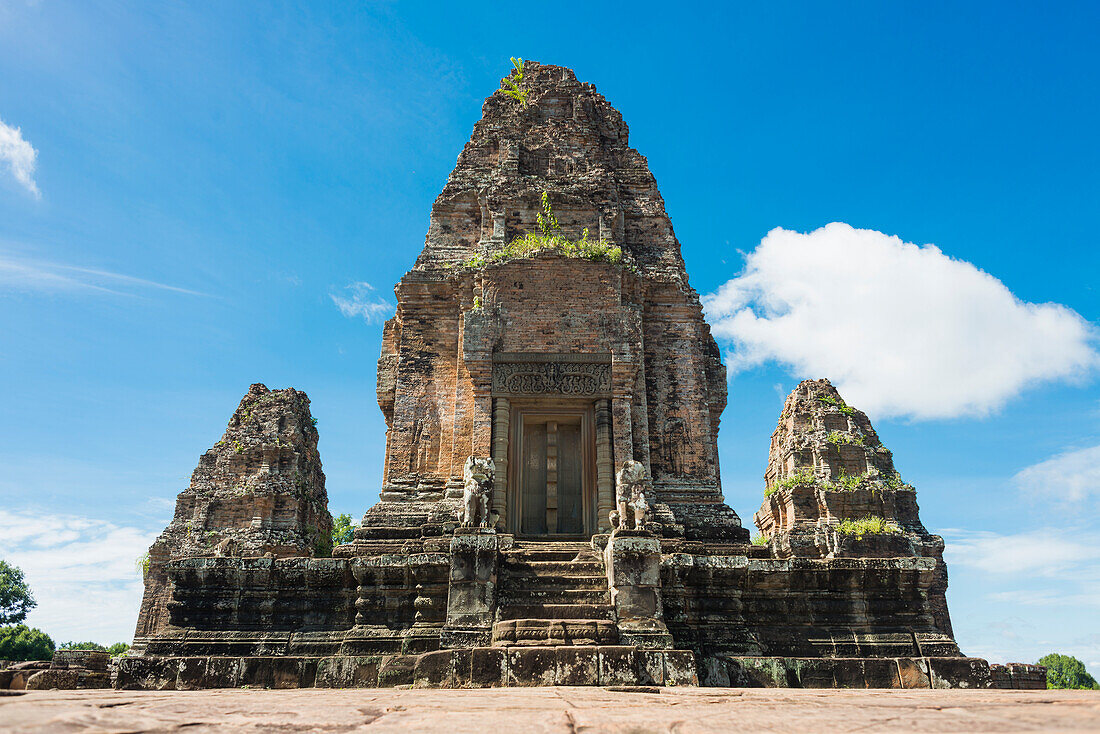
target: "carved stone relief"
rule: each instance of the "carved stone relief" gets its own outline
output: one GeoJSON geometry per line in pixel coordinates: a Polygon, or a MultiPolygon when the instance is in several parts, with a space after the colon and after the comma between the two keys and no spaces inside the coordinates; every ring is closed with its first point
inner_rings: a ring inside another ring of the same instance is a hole
{"type": "Polygon", "coordinates": [[[599,396],[611,394],[611,365],[606,363],[556,362],[500,362],[493,365],[493,395],[522,395],[551,394],[581,396],[599,396]]]}

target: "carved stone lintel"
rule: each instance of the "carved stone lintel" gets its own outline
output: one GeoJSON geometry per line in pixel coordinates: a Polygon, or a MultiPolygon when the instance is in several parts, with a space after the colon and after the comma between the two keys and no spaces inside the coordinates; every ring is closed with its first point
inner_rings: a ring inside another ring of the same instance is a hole
{"type": "Polygon", "coordinates": [[[499,362],[493,365],[493,395],[527,395],[550,394],[573,396],[591,397],[611,395],[611,365],[606,363],[548,361],[544,362],[499,362]]]}

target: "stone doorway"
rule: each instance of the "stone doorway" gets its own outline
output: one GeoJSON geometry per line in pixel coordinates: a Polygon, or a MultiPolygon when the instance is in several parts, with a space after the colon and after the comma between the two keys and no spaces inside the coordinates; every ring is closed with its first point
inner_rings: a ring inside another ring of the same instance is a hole
{"type": "Polygon", "coordinates": [[[595,443],[591,405],[583,408],[518,407],[513,411],[509,466],[508,530],[522,537],[553,539],[581,538],[591,536],[595,527],[594,457],[595,443]]]}

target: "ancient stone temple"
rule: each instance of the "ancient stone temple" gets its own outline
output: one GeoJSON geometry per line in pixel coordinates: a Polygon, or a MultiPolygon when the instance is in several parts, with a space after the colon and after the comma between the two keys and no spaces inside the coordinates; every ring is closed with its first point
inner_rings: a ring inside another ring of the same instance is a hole
{"type": "Polygon", "coordinates": [[[180,495],[175,519],[153,547],[134,655],[119,662],[118,684],[125,687],[299,686],[734,685],[914,687],[999,685],[1011,677],[960,653],[951,633],[941,539],[928,533],[918,518],[914,489],[901,481],[865,414],[848,406],[827,381],[804,382],[788,397],[772,442],[755,544],[721,494],[716,435],[726,402],[726,376],[653,177],[616,109],[568,69],[528,62],[485,101],[482,116],[432,210],[425,247],[396,288],[397,312],[385,325],[377,395],[388,428],[380,501],[367,511],[351,542],[330,550],[323,542],[330,528],[316,438],[304,394],[252,386],[218,445],[204,456],[189,490],[180,495]]]}

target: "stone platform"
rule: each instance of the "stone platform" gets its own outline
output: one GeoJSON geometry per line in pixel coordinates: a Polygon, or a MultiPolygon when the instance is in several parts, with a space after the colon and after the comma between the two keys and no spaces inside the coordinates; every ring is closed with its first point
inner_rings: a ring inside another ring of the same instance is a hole
{"type": "Polygon", "coordinates": [[[846,732],[1100,731],[1100,691],[973,691],[929,690],[905,691],[755,689],[653,688],[651,692],[612,691],[605,688],[527,688],[473,690],[308,690],[286,691],[221,690],[186,692],[80,691],[38,691],[19,696],[0,696],[0,731],[32,733],[65,731],[324,732],[462,732],[504,731],[529,732],[677,732],[681,734],[730,731],[811,732],[846,732]]]}

